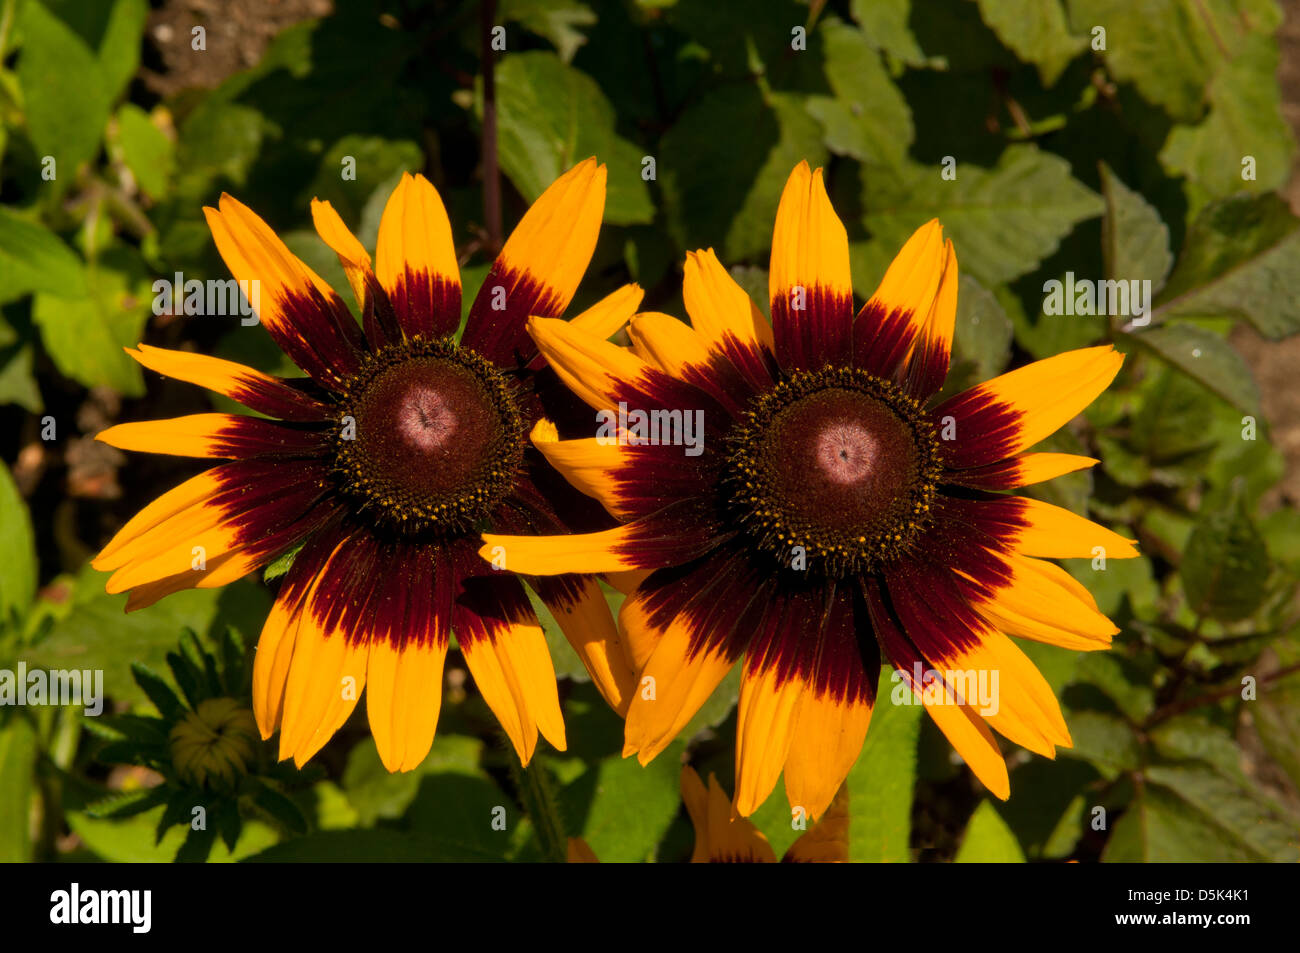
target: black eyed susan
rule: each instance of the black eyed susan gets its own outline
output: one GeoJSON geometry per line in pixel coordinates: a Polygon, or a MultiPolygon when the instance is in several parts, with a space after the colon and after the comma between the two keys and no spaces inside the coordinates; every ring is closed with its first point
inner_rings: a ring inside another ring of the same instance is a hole
{"type": "MultiPolygon", "coordinates": [[[[453,633],[477,686],[526,764],[540,733],[559,749],[566,745],[553,668],[543,635],[519,577],[477,557],[479,533],[487,526],[510,532],[556,532],[590,527],[590,503],[555,474],[525,438],[534,421],[571,407],[573,399],[543,363],[524,326],[527,316],[563,314],[592,255],[604,208],[606,169],[590,158],[559,178],[522,217],[476,296],[460,339],[461,284],[448,216],[435,189],[423,176],[404,176],[384,209],[374,262],[328,203],[314,201],[312,215],[322,239],[338,254],[363,316],[360,326],[332,288],[295,257],[259,217],[229,196],[205,211],[219,251],[237,280],[258,282],[261,324],[308,377],[282,380],[217,358],[144,346],[130,352],[143,366],[228,396],[266,417],[212,413],[111,427],[98,438],[120,448],[227,460],[166,493],[129,521],[94,560],[96,568],[113,571],[107,590],[129,593],[128,612],[184,588],[222,586],[297,548],[259,642],[253,680],[254,713],[263,738],[280,731],[280,756],[305,763],[348,718],[364,688],[368,719],[383,762],[391,770],[414,769],[430,749],[439,712],[444,659],[453,633]]],[[[633,676],[603,595],[590,577],[556,576],[532,581],[613,707],[624,710],[633,676]]],[[[635,313],[641,291],[628,285],[573,320],[606,336],[635,313]]]]}
{"type": "Polygon", "coordinates": [[[956,312],[957,260],[937,221],[921,227],[900,251],[873,297],[854,315],[846,233],[828,201],[821,174],[802,163],[787,182],[777,215],[770,269],[771,324],[708,250],[687,256],[683,291],[691,326],[664,315],[640,314],[629,324],[630,350],[553,319],[530,322],[542,352],[569,386],[595,409],[641,408],[671,425],[674,416],[703,411],[704,448],[696,457],[639,429],[610,438],[558,440],[543,420],[532,440],[562,473],[626,524],[606,531],[549,538],[485,536],[485,551],[503,546],[520,572],[618,572],[634,587],[619,617],[641,679],[626,716],[626,750],[645,762],[664,750],[736,661],[745,657],[738,713],[736,808],[746,816],[767,798],[783,771],[789,802],[819,817],[856,760],[868,729],[882,657],[894,666],[906,698],[919,700],[983,783],[1001,798],[1009,795],[1006,764],[989,726],[1014,742],[1049,757],[1071,741],[1057,702],[1044,678],[1008,635],[1084,650],[1106,648],[1116,630],[1080,583],[1046,558],[1135,556],[1132,542],[1062,508],[1004,492],[1093,465],[1093,458],[1025,451],[1079,413],[1115,376],[1123,358],[1109,346],[1072,351],[1020,368],[935,405],[933,399],[947,375],[956,312]],[[979,698],[978,685],[997,686],[992,698],[979,698]]]}

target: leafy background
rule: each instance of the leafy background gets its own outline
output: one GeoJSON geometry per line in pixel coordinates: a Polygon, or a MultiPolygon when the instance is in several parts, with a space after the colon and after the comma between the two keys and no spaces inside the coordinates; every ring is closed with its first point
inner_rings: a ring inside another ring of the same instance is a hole
{"type": "MultiPolygon", "coordinates": [[[[1300,628],[1295,587],[1300,566],[1300,390],[1294,382],[1300,314],[1300,218],[1292,126],[1300,117],[1300,4],[1255,0],[849,0],[831,3],[690,0],[502,0],[493,20],[507,28],[494,76],[507,228],[560,170],[593,153],[610,166],[606,224],[578,306],[632,279],[647,289],[646,307],[681,314],[680,267],[686,249],[711,245],[760,302],[778,191],[797,160],[826,166],[833,200],[851,235],[855,291],[865,298],[910,230],[937,214],[954,239],[963,269],[952,389],[1064,349],[1110,340],[1129,355],[1120,379],[1050,447],[1094,455],[1102,466],[1031,491],[1140,538],[1142,559],[1070,567],[1123,629],[1112,652],[1084,655],[1025,644],[1063,701],[1076,745],[1053,761],[1011,751],[1012,799],[992,801],[917,708],[881,704],[848,785],[854,860],[1295,860],[1300,854],[1300,628]],[[1043,283],[1071,271],[1080,277],[1150,278],[1156,305],[1147,328],[1117,318],[1043,315],[1043,283]],[[806,49],[791,48],[795,27],[806,27],[806,49]]],[[[491,260],[482,202],[480,8],[465,1],[0,0],[0,560],[0,663],[104,669],[113,718],[84,718],[76,708],[0,709],[0,859],[533,859],[556,856],[565,835],[582,835],[603,860],[684,860],[693,837],[677,793],[681,757],[730,783],[736,681],[729,680],[674,747],[645,769],[619,757],[620,729],[560,640],[553,639],[572,748],[521,772],[453,653],[435,749],[417,772],[384,773],[360,711],[305,772],[271,766],[269,750],[243,787],[220,794],[187,790],[169,767],[159,728],[207,695],[241,691],[237,672],[271,599],[261,580],[177,595],[129,617],[85,561],[129,515],[194,469],[182,461],[121,454],[89,439],[111,422],[199,412],[209,406],[198,389],[144,376],[120,349],[138,342],[196,349],[288,373],[264,332],[218,316],[152,316],[149,285],[157,276],[226,277],[199,211],[226,189],[257,210],[326,278],[346,289],[338,264],[310,230],[308,199],[327,197],[372,248],[383,202],[402,170],[423,170],[447,200],[471,292],[491,260]],[[181,802],[211,797],[222,837],[189,838],[173,813],[181,802]],[[343,156],[356,158],[356,180],[340,177],[343,156]],[[496,806],[507,812],[505,832],[487,823],[496,806]],[[191,49],[193,27],[206,29],[206,50],[191,49]]],[[[780,853],[795,836],[780,788],[753,818],[780,853]]]]}

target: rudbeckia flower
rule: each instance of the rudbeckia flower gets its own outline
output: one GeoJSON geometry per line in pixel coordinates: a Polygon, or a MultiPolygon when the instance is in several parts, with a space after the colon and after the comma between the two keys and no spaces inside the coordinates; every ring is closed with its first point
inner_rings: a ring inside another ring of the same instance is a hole
{"type": "Polygon", "coordinates": [[[1006,764],[990,730],[1049,758],[1071,739],[1050,686],[1009,635],[1081,650],[1105,648],[1116,630],[1081,584],[1047,558],[1134,557],[1132,542],[1063,508],[1005,492],[1096,464],[1081,455],[1024,452],[1078,414],[1115,377],[1123,358],[1108,345],[1072,351],[1019,368],[936,404],[933,399],[946,379],[956,314],[957,258],[936,220],[921,227],[902,248],[873,296],[854,314],[846,233],[831,206],[820,174],[802,163],[791,174],[778,207],[769,274],[770,324],[709,250],[687,256],[683,292],[691,326],[660,313],[639,315],[630,324],[631,349],[558,321],[536,318],[530,325],[543,353],[567,384],[619,430],[584,439],[560,440],[542,423],[533,433],[534,444],[576,485],[625,523],[600,532],[532,538],[485,534],[485,551],[501,546],[517,571],[617,573],[636,585],[619,616],[641,678],[626,716],[625,751],[646,762],[665,749],[735,663],[745,657],[736,728],[736,807],[747,816],[766,799],[784,770],[787,798],[815,818],[826,808],[860,752],[875,702],[881,658],[896,668],[895,696],[920,702],[986,787],[1003,799],[1010,793],[1006,764]],[[696,420],[704,438],[691,448],[666,439],[696,420]]]}
{"type": "MultiPolygon", "coordinates": [[[[560,479],[525,439],[533,422],[576,402],[543,365],[524,325],[528,315],[562,315],[592,255],[603,213],[606,170],[590,158],[559,178],[527,212],[501,251],[473,303],[460,340],[461,284],[449,220],[435,188],[421,176],[404,175],[383,211],[374,262],[328,202],[312,201],[312,216],[321,238],[337,254],[361,309],[360,325],[334,290],[288,250],[262,219],[228,195],[205,212],[219,252],[237,280],[258,282],[260,323],[308,377],[284,380],[217,358],[141,345],[129,354],[151,370],[221,393],[265,416],[212,413],[111,427],[98,438],[118,448],[227,460],[162,495],[127,523],[92,563],[112,572],[108,592],[129,592],[128,612],[189,587],[218,587],[298,549],[261,634],[254,669],[253,706],[263,739],[280,730],[279,757],[307,761],[347,719],[365,688],[367,716],[381,757],[388,770],[411,770],[430,750],[439,712],[443,666],[453,632],[476,686],[527,764],[540,733],[563,750],[565,733],[547,644],[520,578],[476,556],[481,529],[558,532],[595,525],[566,519],[594,506],[560,479]]],[[[612,705],[623,707],[632,675],[606,602],[594,579],[560,575],[532,582],[612,705]]],[[[642,293],[628,285],[573,321],[607,335],[634,313],[642,293]]]]}

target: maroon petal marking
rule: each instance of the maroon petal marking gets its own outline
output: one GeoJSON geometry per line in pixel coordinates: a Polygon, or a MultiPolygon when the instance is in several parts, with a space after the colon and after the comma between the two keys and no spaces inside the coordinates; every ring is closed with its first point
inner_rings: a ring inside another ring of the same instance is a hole
{"type": "Polygon", "coordinates": [[[238,545],[256,546],[261,538],[272,535],[304,516],[314,507],[322,505],[325,515],[333,515],[338,505],[331,500],[333,489],[326,466],[318,460],[247,460],[218,466],[209,471],[218,487],[205,503],[223,512],[225,521],[236,527],[238,545]]]}
{"type": "Polygon", "coordinates": [[[965,593],[975,592],[987,595],[1009,585],[1012,579],[1011,570],[1003,555],[1012,551],[1007,531],[1010,527],[1001,522],[999,512],[984,512],[984,501],[955,498],[940,492],[933,503],[934,524],[916,540],[909,560],[900,564],[895,572],[901,574],[926,571],[940,573],[965,593]]]}
{"type": "Polygon", "coordinates": [[[408,261],[404,272],[398,276],[391,298],[397,322],[408,338],[445,336],[455,333],[460,324],[462,291],[459,281],[450,281],[446,276],[436,275],[423,268],[413,269],[408,261]]]}
{"type": "Polygon", "coordinates": [[[232,459],[246,459],[263,457],[286,458],[321,457],[327,452],[330,438],[322,429],[287,426],[275,421],[247,416],[233,416],[230,423],[212,435],[213,445],[211,456],[232,459]]]}
{"type": "Polygon", "coordinates": [[[819,637],[827,618],[835,585],[832,581],[791,581],[793,573],[784,573],[785,585],[778,586],[767,608],[761,627],[755,631],[746,658],[747,671],[754,673],[775,670],[777,686],[791,679],[805,680],[812,675],[817,655],[819,637]]]}
{"type": "Polygon", "coordinates": [[[884,571],[882,575],[897,619],[923,657],[937,667],[954,654],[978,647],[980,643],[977,633],[985,627],[968,602],[962,595],[954,574],[948,567],[925,560],[915,559],[884,571]]]}
{"type": "Polygon", "coordinates": [[[835,588],[816,646],[810,669],[804,669],[803,675],[817,695],[828,697],[837,703],[848,704],[863,702],[874,706],[880,670],[880,650],[873,631],[865,602],[858,587],[841,583],[835,588]]]}
{"type": "Polygon", "coordinates": [[[636,446],[624,448],[621,455],[622,464],[612,475],[619,501],[630,519],[638,519],[652,514],[679,500],[696,500],[703,506],[713,498],[722,475],[722,462],[718,452],[710,454],[708,450],[698,458],[685,457],[678,446],[636,446]]]}
{"type": "Polygon", "coordinates": [[[266,376],[241,376],[225,395],[245,407],[274,418],[285,421],[310,423],[326,421],[330,413],[326,405],[296,387],[293,380],[266,376]]]}
{"type": "Polygon", "coordinates": [[[690,658],[708,649],[734,661],[743,654],[760,627],[775,588],[770,579],[752,569],[741,555],[724,548],[690,563],[656,571],[643,581],[637,592],[648,624],[655,629],[665,629],[676,620],[690,632],[690,658]]]}
{"type": "Polygon", "coordinates": [[[716,517],[710,507],[693,500],[680,500],[629,526],[627,542],[614,548],[614,552],[629,562],[628,569],[660,569],[689,562],[712,551],[736,536],[736,531],[725,527],[716,517]]]}
{"type": "Polygon", "coordinates": [[[752,399],[774,386],[775,360],[764,350],[760,353],[745,347],[732,335],[728,335],[728,342],[737,346],[729,352],[712,351],[708,364],[686,366],[681,373],[681,379],[710,396],[733,417],[739,417],[752,399]],[[733,363],[733,357],[745,362],[741,367],[733,363]]]}
{"type": "MultiPolygon", "coordinates": [[[[365,336],[374,352],[388,345],[397,343],[403,340],[402,327],[399,323],[397,314],[387,292],[372,272],[367,272],[365,282],[365,301],[363,307],[362,322],[365,336]]],[[[457,288],[457,308],[459,308],[459,288],[457,288]]]]}
{"type": "Polygon", "coordinates": [[[941,389],[948,373],[950,361],[950,349],[948,343],[933,336],[925,336],[918,341],[908,360],[903,382],[904,389],[913,397],[925,402],[941,389]]]}
{"type": "Polygon", "coordinates": [[[753,344],[742,340],[733,333],[727,333],[722,340],[721,354],[740,376],[743,381],[744,390],[741,392],[747,397],[755,396],[769,389],[774,385],[777,374],[777,363],[775,357],[765,346],[753,344]]]}
{"type": "Polygon", "coordinates": [[[508,267],[499,257],[482,284],[471,307],[461,343],[503,368],[527,367],[538,353],[536,346],[526,331],[526,322],[529,316],[556,317],[563,311],[562,303],[554,290],[538,281],[525,271],[508,267]],[[501,311],[494,308],[497,302],[505,304],[501,311]]]}
{"type": "Polygon", "coordinates": [[[777,363],[785,370],[815,370],[827,365],[845,365],[853,351],[853,309],[851,296],[840,294],[825,286],[816,285],[806,288],[802,310],[793,310],[790,289],[770,300],[777,363]]]}
{"type": "Polygon", "coordinates": [[[452,627],[459,644],[467,648],[481,642],[492,643],[513,625],[524,623],[535,623],[535,616],[521,581],[512,573],[498,572],[488,576],[462,577],[452,607],[452,627]]]}
{"type": "Polygon", "coordinates": [[[333,391],[340,391],[348,379],[359,367],[367,346],[360,327],[340,297],[331,291],[327,297],[313,286],[304,291],[269,291],[279,295],[278,307],[283,323],[263,323],[281,350],[316,381],[333,391]]]}
{"type": "MultiPolygon", "coordinates": [[[[616,404],[606,410],[617,415],[619,402],[624,403],[629,414],[634,411],[687,412],[703,411],[705,447],[721,448],[723,440],[736,418],[736,414],[707,391],[693,384],[674,378],[655,367],[647,367],[635,379],[614,381],[608,389],[616,404]]],[[[592,416],[592,428],[586,434],[593,434],[597,431],[596,417],[592,416]]]]}
{"type": "Polygon", "coordinates": [[[916,680],[915,673],[918,666],[922,672],[931,670],[931,666],[905,629],[897,614],[892,599],[892,594],[878,577],[873,575],[863,579],[863,593],[874,632],[882,653],[897,671],[905,684],[918,694],[924,691],[924,684],[916,680]]]}
{"type": "Polygon", "coordinates": [[[963,470],[954,470],[944,474],[942,479],[947,482],[971,489],[987,491],[1006,491],[1019,488],[1022,484],[1022,476],[1021,463],[1019,457],[1011,457],[986,465],[963,470]]]}
{"type": "Polygon", "coordinates": [[[351,524],[318,534],[299,554],[284,583],[287,594],[281,598],[300,599],[315,578],[317,586],[309,608],[325,635],[340,631],[351,645],[383,640],[396,649],[412,645],[447,645],[455,577],[446,550],[437,543],[395,543],[375,537],[368,528],[351,524]]]}
{"type": "Polygon", "coordinates": [[[1017,440],[1021,429],[1021,413],[1011,405],[991,397],[981,384],[969,389],[946,400],[929,411],[927,416],[940,434],[954,434],[954,439],[941,439],[941,455],[945,466],[951,469],[966,469],[1000,462],[1018,452],[1017,440]]]}
{"type": "Polygon", "coordinates": [[[863,369],[875,376],[901,384],[905,381],[908,354],[917,336],[917,330],[912,312],[899,309],[887,311],[880,302],[869,300],[858,313],[853,326],[853,365],[863,369]]]}

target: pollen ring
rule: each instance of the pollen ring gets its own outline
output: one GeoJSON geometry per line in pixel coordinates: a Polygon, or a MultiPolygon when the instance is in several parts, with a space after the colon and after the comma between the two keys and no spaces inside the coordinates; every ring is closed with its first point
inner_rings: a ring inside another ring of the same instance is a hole
{"type": "Polygon", "coordinates": [[[524,422],[509,380],[486,359],[446,338],[420,338],[387,347],[371,356],[348,384],[338,403],[334,472],[342,490],[361,504],[377,524],[405,535],[461,533],[477,526],[512,488],[523,456],[524,422]]]}
{"type": "Polygon", "coordinates": [[[773,556],[783,565],[836,578],[870,571],[902,554],[928,523],[941,469],[937,434],[921,412],[921,405],[892,383],[856,368],[828,367],[819,370],[794,372],[751,403],[746,416],[729,435],[723,504],[743,527],[758,550],[773,556]]]}

